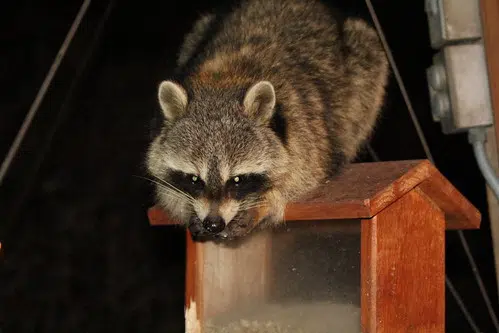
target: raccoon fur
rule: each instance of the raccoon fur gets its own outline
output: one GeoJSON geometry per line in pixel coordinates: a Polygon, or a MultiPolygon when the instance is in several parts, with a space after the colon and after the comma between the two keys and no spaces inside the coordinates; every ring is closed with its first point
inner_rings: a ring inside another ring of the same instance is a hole
{"type": "Polygon", "coordinates": [[[328,178],[340,172],[342,167],[353,160],[361,146],[370,136],[383,102],[388,74],[387,59],[375,30],[362,20],[350,18],[343,20],[328,7],[316,0],[244,0],[227,12],[210,14],[200,18],[186,38],[178,56],[176,76],[159,84],[158,97],[164,120],[162,130],[149,147],[146,162],[150,174],[156,183],[158,203],[174,218],[186,224],[193,236],[232,239],[246,235],[257,226],[271,225],[282,222],[286,203],[299,198],[316,188],[328,178]]]}

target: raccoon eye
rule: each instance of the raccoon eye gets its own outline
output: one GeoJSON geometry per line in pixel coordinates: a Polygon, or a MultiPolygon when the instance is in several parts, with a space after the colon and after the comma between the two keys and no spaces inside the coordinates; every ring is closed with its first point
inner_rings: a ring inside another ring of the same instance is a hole
{"type": "Polygon", "coordinates": [[[192,174],[187,174],[186,176],[186,180],[189,181],[193,188],[199,189],[203,187],[203,183],[199,176],[192,174]]]}
{"type": "Polygon", "coordinates": [[[170,172],[170,182],[176,187],[180,190],[188,193],[192,196],[200,195],[203,191],[205,185],[203,181],[198,175],[194,174],[189,174],[178,171],[170,172]]]}
{"type": "Polygon", "coordinates": [[[249,195],[264,192],[270,188],[270,182],[268,178],[265,174],[246,174],[242,175],[238,175],[233,177],[227,182],[226,187],[230,194],[232,196],[239,200],[249,195]]]}

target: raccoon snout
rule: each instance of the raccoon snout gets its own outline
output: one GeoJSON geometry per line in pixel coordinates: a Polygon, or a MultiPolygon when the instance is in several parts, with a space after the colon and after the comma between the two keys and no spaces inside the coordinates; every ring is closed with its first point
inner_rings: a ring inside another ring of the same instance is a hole
{"type": "Polygon", "coordinates": [[[203,226],[208,232],[213,234],[217,234],[221,232],[225,229],[225,223],[223,218],[219,216],[207,216],[203,221],[203,226]]]}

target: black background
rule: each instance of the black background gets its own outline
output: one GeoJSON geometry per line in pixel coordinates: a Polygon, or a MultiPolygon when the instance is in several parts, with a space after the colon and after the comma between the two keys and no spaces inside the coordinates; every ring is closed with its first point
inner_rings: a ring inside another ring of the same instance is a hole
{"type": "MultiPolygon", "coordinates": [[[[217,1],[93,1],[62,63],[0,191],[0,238],[2,242],[0,294],[0,329],[5,332],[183,332],[184,232],[177,228],[149,228],[145,210],[152,204],[150,186],[133,176],[143,173],[142,158],[148,141],[151,118],[159,110],[155,100],[157,84],[171,73],[178,47],[198,14],[212,7],[217,1]]],[[[465,135],[443,135],[438,124],[431,121],[425,74],[433,53],[429,45],[428,31],[423,1],[373,0],[438,168],[483,214],[482,230],[465,232],[494,306],[497,312],[497,291],[484,185],[465,135]]],[[[0,157],[6,154],[82,2],[46,0],[42,1],[17,0],[2,4],[0,38],[0,157]]],[[[385,109],[372,143],[374,149],[382,160],[420,159],[425,156],[398,88],[392,77],[385,109]]],[[[447,232],[447,271],[483,333],[494,329],[456,233],[447,232]]],[[[467,332],[471,330],[452,297],[447,291],[447,331],[452,332],[467,332]]],[[[364,1],[345,1],[352,13],[368,17],[364,1]]],[[[365,152],[359,160],[371,160],[365,152]]]]}

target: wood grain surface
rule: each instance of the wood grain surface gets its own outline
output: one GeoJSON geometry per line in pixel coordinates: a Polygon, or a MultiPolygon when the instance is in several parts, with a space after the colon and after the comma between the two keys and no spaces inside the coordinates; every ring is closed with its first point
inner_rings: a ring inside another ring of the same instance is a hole
{"type": "Polygon", "coordinates": [[[483,32],[483,36],[488,68],[488,76],[490,88],[492,105],[494,110],[496,141],[499,142],[499,62],[499,0],[480,0],[483,32]]]}
{"type": "Polygon", "coordinates": [[[373,218],[362,221],[361,242],[361,319],[362,333],[406,332],[445,333],[445,282],[444,254],[445,220],[444,215],[440,209],[427,200],[426,196],[418,190],[407,194],[373,218]]]}
{"type": "Polygon", "coordinates": [[[188,230],[186,232],[186,271],[185,302],[186,328],[186,333],[202,333],[202,324],[204,321],[204,306],[203,283],[203,265],[204,261],[203,254],[203,246],[193,240],[188,230]]]}

